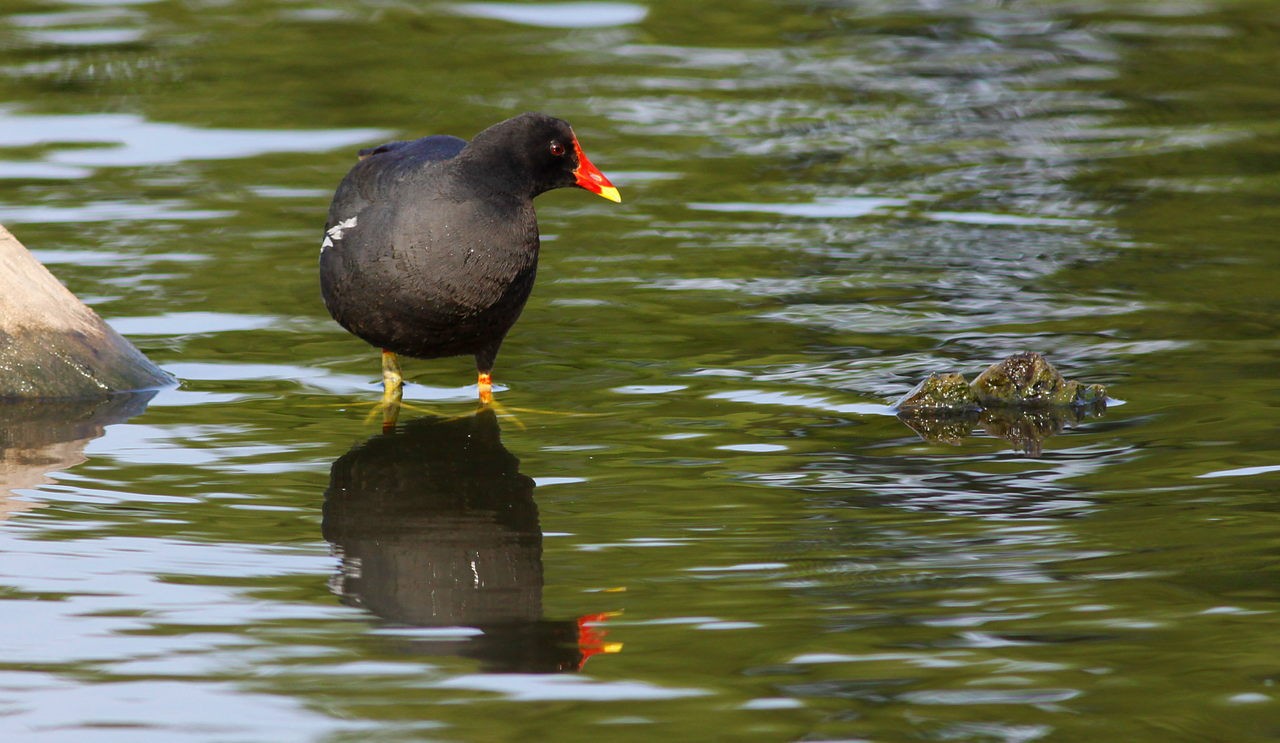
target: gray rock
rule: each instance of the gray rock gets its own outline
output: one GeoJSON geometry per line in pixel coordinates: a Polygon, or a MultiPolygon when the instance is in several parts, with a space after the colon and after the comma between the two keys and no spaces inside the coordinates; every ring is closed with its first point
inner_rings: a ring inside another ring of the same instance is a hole
{"type": "Polygon", "coordinates": [[[176,380],[149,360],[58,281],[7,229],[0,225],[0,399],[81,399],[173,385],[176,380]]]}

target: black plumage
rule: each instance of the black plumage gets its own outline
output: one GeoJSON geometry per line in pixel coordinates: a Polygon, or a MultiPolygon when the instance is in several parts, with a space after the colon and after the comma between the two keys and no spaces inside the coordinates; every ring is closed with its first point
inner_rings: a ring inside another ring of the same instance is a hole
{"type": "Polygon", "coordinates": [[[387,144],[361,151],[361,158],[339,185],[330,207],[320,258],[320,280],[323,299],[332,316],[348,331],[391,354],[428,358],[470,354],[475,357],[483,400],[487,398],[489,376],[502,341],[522,311],[535,281],[540,241],[532,198],[554,188],[578,186],[618,202],[618,191],[585,157],[568,123],[542,114],[526,113],[482,130],[470,143],[456,137],[438,136],[387,144]]]}

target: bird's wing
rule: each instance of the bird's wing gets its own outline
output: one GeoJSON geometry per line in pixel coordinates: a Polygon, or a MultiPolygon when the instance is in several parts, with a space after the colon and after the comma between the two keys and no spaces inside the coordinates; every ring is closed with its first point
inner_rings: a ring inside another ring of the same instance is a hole
{"type": "Polygon", "coordinates": [[[392,152],[397,159],[419,161],[441,161],[451,159],[457,155],[467,144],[465,140],[447,135],[436,135],[409,141],[395,141],[358,151],[359,159],[363,160],[373,156],[392,152]]]}

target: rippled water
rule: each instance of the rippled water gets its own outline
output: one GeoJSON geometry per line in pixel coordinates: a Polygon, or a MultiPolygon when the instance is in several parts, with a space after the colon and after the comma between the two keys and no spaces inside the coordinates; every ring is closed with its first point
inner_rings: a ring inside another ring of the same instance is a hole
{"type": "Polygon", "coordinates": [[[79,295],[179,379],[182,387],[95,407],[6,405],[0,413],[0,732],[7,741],[708,740],[1273,740],[1280,727],[1276,565],[1278,281],[1276,18],[1271,2],[603,2],[599,3],[31,2],[0,10],[0,219],[79,295]],[[469,359],[409,362],[404,425],[385,435],[366,416],[379,391],[376,353],[331,322],[318,299],[315,258],[329,194],[362,145],[433,132],[460,135],[529,108],[568,117],[593,161],[623,190],[622,205],[563,190],[538,199],[545,244],[537,291],[498,360],[499,398],[516,416],[476,415],[469,359]],[[1032,455],[985,429],[954,443],[924,441],[885,407],[931,371],[976,371],[1016,350],[1041,350],[1069,377],[1105,384],[1125,405],[1070,423],[1032,455]]]}

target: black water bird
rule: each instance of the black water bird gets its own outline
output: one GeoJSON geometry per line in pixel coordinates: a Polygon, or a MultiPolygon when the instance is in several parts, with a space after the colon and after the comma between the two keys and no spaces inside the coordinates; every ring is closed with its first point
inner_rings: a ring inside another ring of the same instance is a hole
{"type": "Polygon", "coordinates": [[[480,401],[492,401],[492,370],[500,345],[522,311],[534,283],[540,244],[533,198],[551,189],[576,186],[618,203],[620,193],[586,157],[569,123],[543,114],[528,112],[489,127],[468,142],[448,135],[390,143],[360,151],[360,159],[338,186],[330,207],[320,255],[320,290],[329,313],[348,331],[383,350],[384,405],[400,400],[402,380],[397,354],[426,359],[460,355],[475,356],[480,401]]]}

